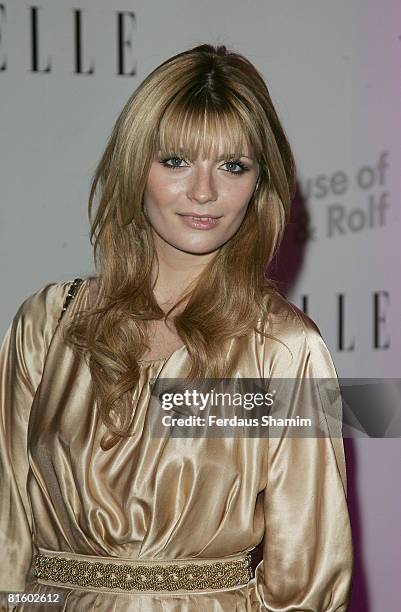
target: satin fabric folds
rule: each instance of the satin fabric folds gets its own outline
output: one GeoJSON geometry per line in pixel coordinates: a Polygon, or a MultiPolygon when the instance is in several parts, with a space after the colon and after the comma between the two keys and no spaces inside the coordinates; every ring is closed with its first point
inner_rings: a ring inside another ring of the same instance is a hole
{"type": "MultiPolygon", "coordinates": [[[[85,278],[59,325],[58,319],[71,281],[50,283],[36,291],[21,304],[3,339],[0,356],[1,413],[0,431],[0,591],[23,591],[33,593],[64,593],[62,605],[49,605],[49,610],[116,612],[345,612],[350,597],[353,551],[346,497],[346,471],[342,435],[333,435],[327,424],[327,436],[318,438],[157,438],[146,436],[151,379],[185,377],[190,359],[185,346],[177,350],[169,358],[140,363],[140,382],[133,395],[136,424],[135,434],[108,451],[101,451],[100,440],[106,430],[97,412],[87,363],[64,344],[61,332],[69,316],[90,304],[96,292],[96,278],[85,278]],[[36,549],[139,560],[197,560],[243,554],[263,541],[263,557],[252,580],[246,586],[203,592],[126,593],[75,588],[56,588],[38,582],[33,573],[33,555],[36,549]]],[[[280,342],[252,333],[249,337],[232,339],[229,349],[237,378],[336,378],[336,371],[328,350],[315,323],[296,307],[278,294],[270,298],[270,332],[288,346],[293,357],[280,342]]],[[[305,397],[297,393],[291,404],[295,412],[306,414],[317,408],[325,415],[324,398],[316,391],[305,397]]],[[[27,603],[15,609],[28,611],[41,610],[40,604],[27,603]]]]}

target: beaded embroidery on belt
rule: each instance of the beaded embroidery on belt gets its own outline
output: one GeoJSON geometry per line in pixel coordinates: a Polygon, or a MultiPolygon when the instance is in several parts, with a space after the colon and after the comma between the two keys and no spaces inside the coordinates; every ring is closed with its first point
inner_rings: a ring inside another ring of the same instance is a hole
{"type": "Polygon", "coordinates": [[[168,562],[141,560],[130,560],[122,559],[116,563],[112,557],[93,557],[86,555],[60,553],[54,552],[47,554],[40,551],[34,556],[34,564],[35,574],[38,579],[58,585],[96,588],[119,589],[125,591],[162,591],[216,589],[228,588],[247,584],[252,577],[251,554],[236,557],[232,559],[224,560],[205,559],[194,562],[190,560],[180,560],[168,562]]]}

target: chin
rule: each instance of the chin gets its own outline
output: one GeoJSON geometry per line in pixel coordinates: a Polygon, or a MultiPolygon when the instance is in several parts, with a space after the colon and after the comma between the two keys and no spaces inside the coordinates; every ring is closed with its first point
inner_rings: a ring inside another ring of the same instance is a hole
{"type": "Polygon", "coordinates": [[[199,255],[205,255],[214,251],[218,249],[222,245],[218,244],[186,244],[178,243],[172,245],[176,248],[184,252],[199,255]]]}

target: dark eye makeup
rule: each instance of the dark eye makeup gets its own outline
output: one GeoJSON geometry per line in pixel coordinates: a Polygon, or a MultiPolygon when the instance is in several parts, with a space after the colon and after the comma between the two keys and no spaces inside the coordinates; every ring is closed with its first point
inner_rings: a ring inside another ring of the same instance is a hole
{"type": "MultiPolygon", "coordinates": [[[[245,172],[249,170],[249,167],[238,159],[232,159],[225,162],[224,165],[234,166],[238,166],[240,170],[225,170],[229,173],[235,175],[241,175],[245,172]]],[[[172,157],[167,157],[159,160],[162,165],[170,169],[175,170],[185,166],[179,165],[172,165],[167,162],[176,161],[180,162],[185,161],[183,158],[174,156],[172,157]]]]}

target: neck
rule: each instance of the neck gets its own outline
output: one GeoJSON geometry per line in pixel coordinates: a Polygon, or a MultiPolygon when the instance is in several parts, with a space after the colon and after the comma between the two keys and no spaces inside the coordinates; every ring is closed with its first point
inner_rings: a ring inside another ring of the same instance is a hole
{"type": "MultiPolygon", "coordinates": [[[[210,253],[198,255],[179,250],[163,240],[159,236],[154,234],[154,241],[159,263],[158,268],[158,273],[154,289],[154,293],[156,300],[161,307],[173,305],[182,295],[191,283],[196,280],[203,270],[215,256],[216,250],[210,253]]],[[[152,283],[154,283],[157,271],[157,264],[154,264],[152,271],[152,283]]]]}

